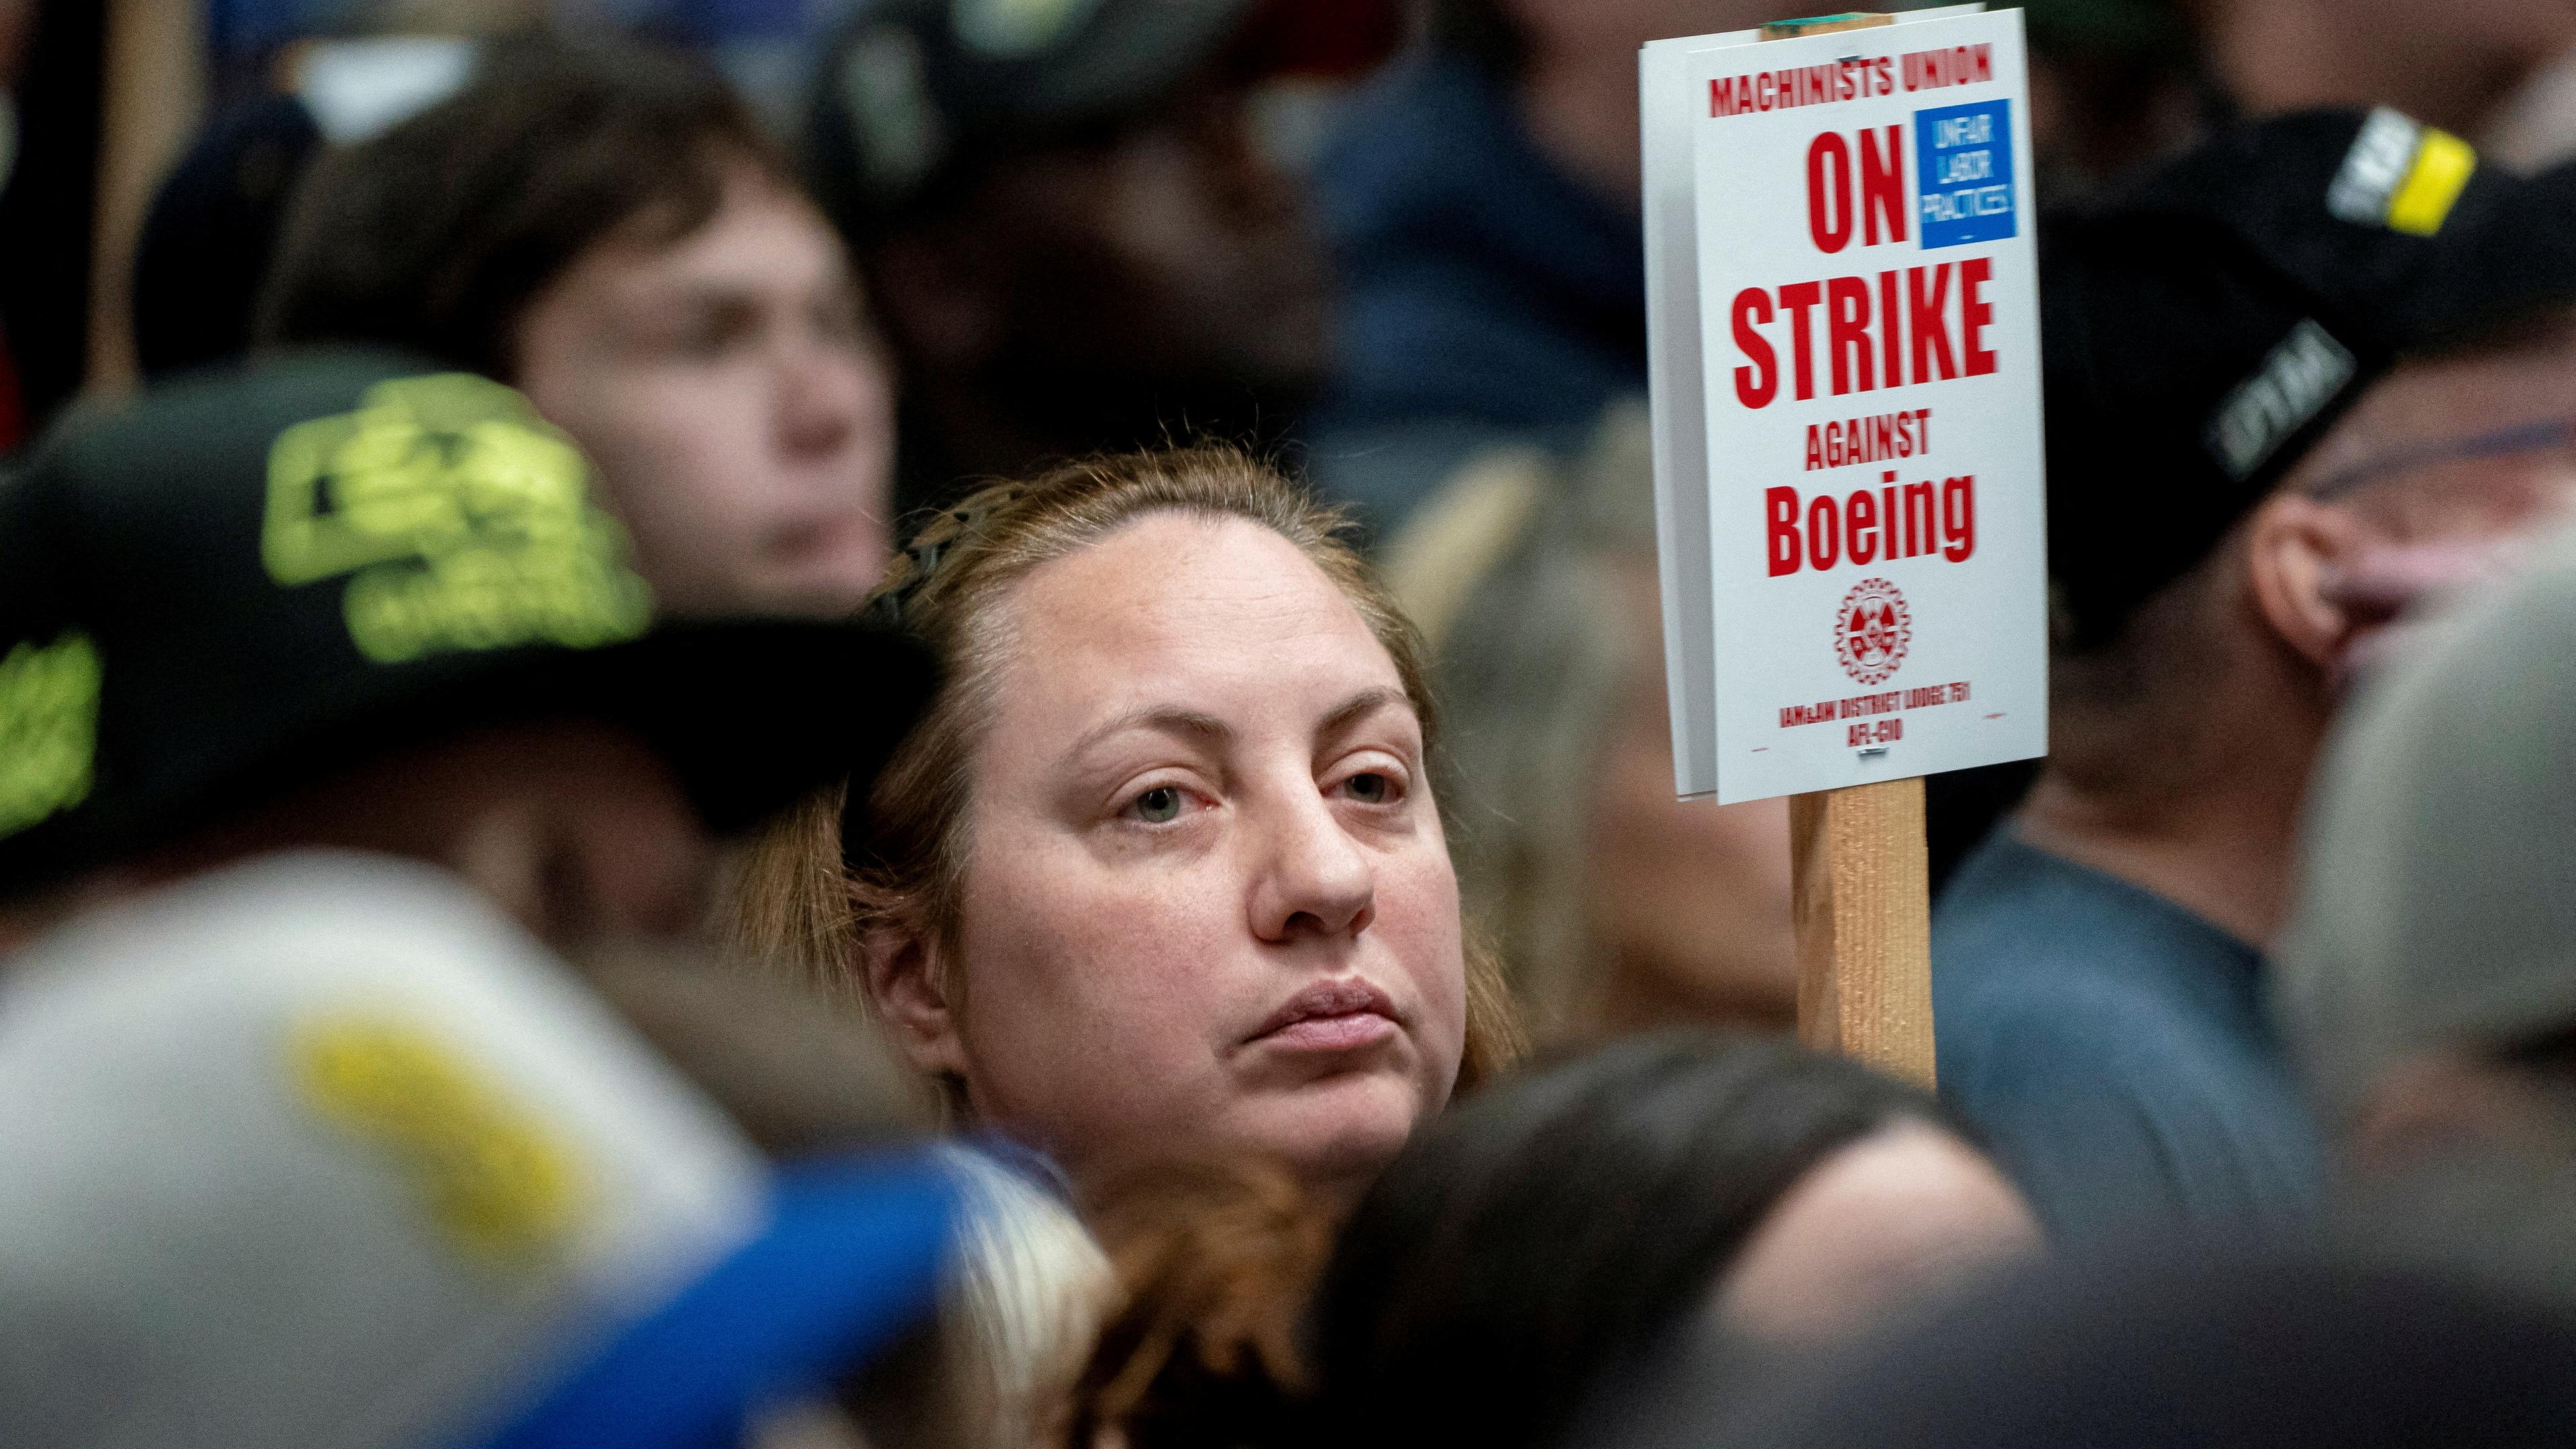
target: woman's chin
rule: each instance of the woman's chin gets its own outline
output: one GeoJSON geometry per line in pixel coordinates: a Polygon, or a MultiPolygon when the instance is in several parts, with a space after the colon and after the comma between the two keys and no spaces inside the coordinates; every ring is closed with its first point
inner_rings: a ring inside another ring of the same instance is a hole
{"type": "Polygon", "coordinates": [[[1363,1185],[1400,1151],[1427,1110],[1420,1085],[1394,1072],[1352,1073],[1283,1091],[1264,1093],[1244,1103],[1237,1117],[1243,1150],[1290,1166],[1306,1181],[1319,1187],[1347,1184],[1363,1185]]]}

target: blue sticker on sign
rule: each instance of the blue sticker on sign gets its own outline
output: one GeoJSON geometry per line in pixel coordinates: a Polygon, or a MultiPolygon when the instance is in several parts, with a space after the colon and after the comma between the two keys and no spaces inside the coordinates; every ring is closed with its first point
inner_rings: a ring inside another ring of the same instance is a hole
{"type": "Polygon", "coordinates": [[[1922,246],[1927,249],[2010,238],[2016,235],[2016,202],[2008,99],[1921,111],[1915,113],[1922,246]]]}

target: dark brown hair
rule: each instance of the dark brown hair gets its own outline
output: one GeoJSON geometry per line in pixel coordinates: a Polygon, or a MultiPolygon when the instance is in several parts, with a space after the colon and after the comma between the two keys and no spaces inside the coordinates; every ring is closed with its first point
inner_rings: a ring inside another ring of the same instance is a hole
{"type": "Polygon", "coordinates": [[[373,342],[409,348],[455,366],[510,380],[516,371],[514,334],[529,305],[583,253],[614,234],[667,243],[693,233],[718,211],[727,175],[743,166],[795,188],[792,167],[716,70],[691,56],[635,45],[534,36],[495,43],[459,93],[384,134],[322,159],[298,192],[264,293],[260,332],[266,343],[373,342]]]}

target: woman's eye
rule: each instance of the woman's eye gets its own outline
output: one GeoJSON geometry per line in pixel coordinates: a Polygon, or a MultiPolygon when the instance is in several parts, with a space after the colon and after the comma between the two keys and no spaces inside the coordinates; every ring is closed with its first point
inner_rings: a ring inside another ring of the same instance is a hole
{"type": "Polygon", "coordinates": [[[1137,817],[1147,823],[1168,823],[1178,817],[1182,803],[1181,793],[1176,787],[1164,786],[1142,792],[1130,805],[1137,817]]]}
{"type": "Polygon", "coordinates": [[[1393,783],[1385,774],[1369,772],[1352,776],[1344,784],[1353,799],[1364,804],[1383,804],[1393,796],[1393,783]]]}

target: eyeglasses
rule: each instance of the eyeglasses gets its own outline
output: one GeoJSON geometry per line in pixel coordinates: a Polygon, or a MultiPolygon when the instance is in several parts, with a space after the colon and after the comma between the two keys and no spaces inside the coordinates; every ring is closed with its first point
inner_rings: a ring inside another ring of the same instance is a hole
{"type": "Polygon", "coordinates": [[[2464,460],[2504,457],[2576,445],[2576,419],[2557,419],[2519,425],[2482,434],[2397,448],[2347,467],[2305,490],[2308,496],[2325,500],[2341,496],[2373,483],[2435,464],[2464,460]]]}

